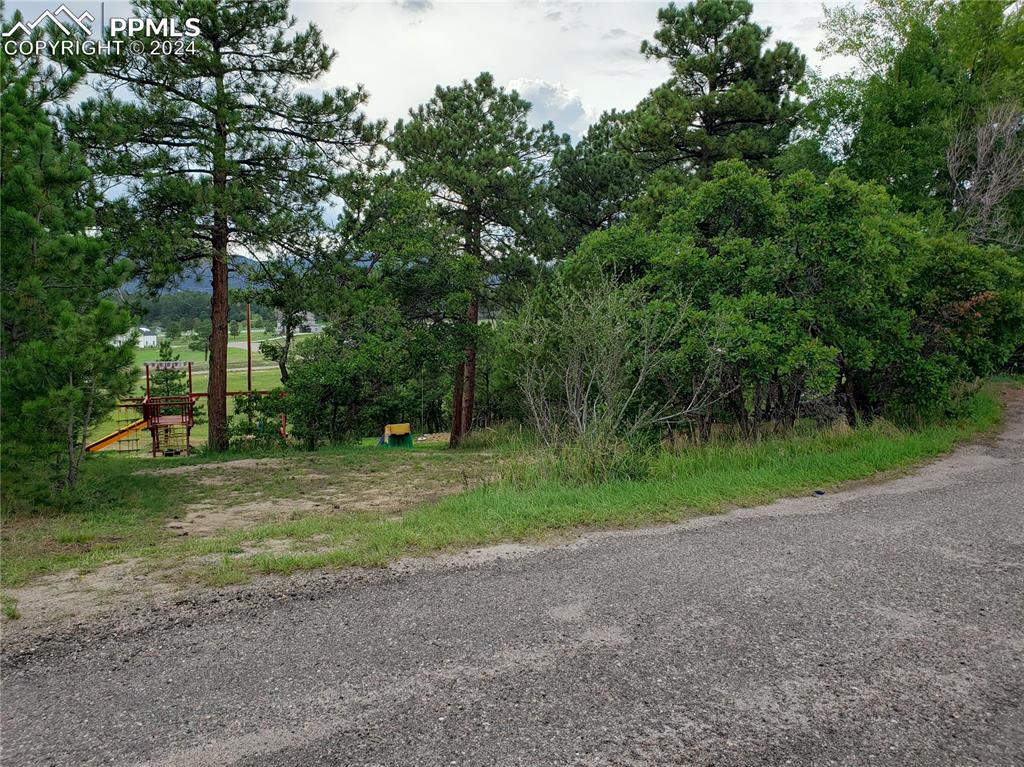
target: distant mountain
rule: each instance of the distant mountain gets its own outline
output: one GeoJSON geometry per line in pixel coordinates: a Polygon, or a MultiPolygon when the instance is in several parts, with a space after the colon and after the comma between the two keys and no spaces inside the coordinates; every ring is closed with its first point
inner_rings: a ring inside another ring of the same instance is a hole
{"type": "MultiPolygon", "coordinates": [[[[211,265],[205,261],[185,270],[179,279],[165,287],[160,293],[191,292],[212,293],[212,282],[211,265]]],[[[236,289],[247,288],[248,280],[238,270],[240,266],[243,270],[248,265],[256,266],[257,261],[243,257],[234,259],[233,267],[229,272],[229,289],[236,289]]],[[[137,291],[141,286],[140,280],[134,280],[126,286],[127,292],[132,293],[137,291]]]]}
{"type": "MultiPolygon", "coordinates": [[[[203,266],[185,273],[180,280],[173,287],[169,286],[166,292],[171,291],[192,291],[208,293],[212,293],[212,281],[211,268],[209,264],[204,264],[203,266]]],[[[230,289],[244,288],[248,286],[248,280],[241,274],[234,270],[230,270],[228,280],[230,289]]]]}

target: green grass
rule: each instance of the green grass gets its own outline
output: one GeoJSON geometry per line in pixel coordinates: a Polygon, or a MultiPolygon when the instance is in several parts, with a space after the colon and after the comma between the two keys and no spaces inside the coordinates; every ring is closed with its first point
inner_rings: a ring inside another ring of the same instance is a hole
{"type": "Polygon", "coordinates": [[[163,522],[174,513],[175,500],[189,497],[188,489],[173,477],[148,477],[143,481],[134,473],[144,466],[141,461],[109,456],[99,456],[87,461],[81,482],[68,502],[68,510],[49,505],[45,483],[35,476],[19,476],[16,468],[5,466],[5,486],[3,509],[4,546],[0,572],[4,586],[18,585],[35,576],[67,569],[88,569],[137,551],[158,546],[165,538],[163,522]],[[11,487],[18,487],[18,495],[12,495],[11,487]]]}
{"type": "MultiPolygon", "coordinates": [[[[154,349],[135,349],[135,363],[138,367],[140,372],[137,389],[140,392],[144,387],[145,376],[144,363],[158,361],[158,351],[154,349]]],[[[197,379],[208,375],[208,362],[204,361],[202,352],[189,351],[187,354],[176,351],[182,362],[192,361],[193,365],[193,376],[197,379]]],[[[245,349],[228,348],[228,361],[229,375],[240,372],[244,378],[247,361],[245,349]]],[[[271,362],[255,351],[253,357],[253,368],[276,368],[276,363],[271,362]]],[[[267,371],[254,370],[254,376],[258,373],[267,371]]]]}
{"type": "Polygon", "coordinates": [[[104,454],[87,458],[79,485],[62,507],[55,507],[44,478],[27,463],[5,452],[2,513],[3,555],[0,559],[0,583],[12,588],[39,576],[70,569],[87,571],[107,563],[137,557],[176,562],[194,552],[236,552],[239,544],[222,536],[212,545],[205,539],[194,541],[178,537],[166,524],[191,504],[199,502],[225,506],[257,501],[273,511],[283,502],[336,489],[340,493],[370,490],[393,493],[406,483],[430,480],[455,487],[461,486],[463,476],[487,466],[486,457],[472,451],[390,450],[352,446],[322,449],[310,454],[297,449],[259,453],[206,454],[193,457],[151,460],[104,454]],[[205,474],[224,480],[206,485],[194,473],[166,474],[162,470],[199,466],[205,474]],[[239,470],[230,464],[241,458],[269,458],[275,460],[239,470]]]}
{"type": "MultiPolygon", "coordinates": [[[[866,428],[707,446],[655,457],[648,480],[572,486],[545,478],[536,459],[502,450],[380,450],[356,447],[294,456],[279,465],[255,469],[243,478],[215,486],[201,485],[186,475],[138,476],[133,473],[153,464],[112,456],[91,460],[84,493],[94,502],[77,505],[83,512],[26,516],[6,525],[2,582],[14,586],[42,573],[69,568],[88,568],[124,557],[150,558],[155,567],[188,567],[190,577],[215,586],[241,582],[256,573],[285,573],[318,567],[377,566],[402,556],[515,540],[534,539],[562,529],[619,528],[678,521],[838,485],[884,472],[899,471],[950,450],[957,442],[994,430],[1001,418],[1001,407],[992,393],[975,394],[958,419],[913,429],[898,429],[882,422],[866,428]],[[387,493],[404,483],[421,483],[433,478],[452,488],[464,484],[466,473],[486,460],[496,461],[510,478],[486,482],[483,486],[411,509],[405,514],[344,511],[278,519],[256,527],[191,538],[174,538],[164,525],[167,518],[195,500],[228,505],[256,499],[270,507],[327,483],[359,482],[387,493]],[[243,546],[273,539],[290,541],[287,548],[240,557],[243,546]],[[300,468],[331,478],[303,485],[300,468]]],[[[202,462],[200,458],[163,461],[160,466],[202,462]]],[[[222,456],[206,462],[212,471],[222,456]]]]}
{"type": "Polygon", "coordinates": [[[7,595],[0,595],[0,612],[9,620],[14,620],[20,618],[20,612],[18,608],[18,600],[7,595]]]}
{"type": "Polygon", "coordinates": [[[1004,373],[990,377],[989,382],[997,384],[1009,384],[1024,385],[1024,374],[1004,373]]]}
{"type": "MultiPolygon", "coordinates": [[[[204,352],[190,349],[185,345],[174,345],[173,350],[182,362],[192,362],[195,370],[207,368],[204,352]]],[[[141,369],[145,362],[151,362],[159,359],[159,349],[155,347],[141,348],[134,349],[135,364],[141,369]]],[[[227,354],[229,366],[244,366],[247,360],[246,351],[240,348],[228,347],[227,354]]],[[[254,348],[253,357],[253,364],[268,364],[258,350],[254,348]]]]}
{"type": "Polygon", "coordinates": [[[260,572],[286,572],[317,567],[382,564],[397,557],[446,549],[526,539],[569,528],[618,528],[679,521],[696,516],[719,513],[732,507],[755,505],[822,487],[828,488],[885,471],[901,470],[949,450],[960,440],[994,429],[1001,419],[999,402],[987,394],[973,398],[969,412],[956,422],[907,431],[884,425],[844,433],[830,433],[693,449],[680,456],[662,455],[655,464],[653,479],[574,487],[542,479],[526,489],[509,482],[492,485],[453,497],[394,521],[374,519],[325,520],[314,529],[304,525],[279,525],[253,532],[272,538],[326,536],[336,545],[318,551],[260,555],[250,560],[234,560],[235,567],[260,572]]]}

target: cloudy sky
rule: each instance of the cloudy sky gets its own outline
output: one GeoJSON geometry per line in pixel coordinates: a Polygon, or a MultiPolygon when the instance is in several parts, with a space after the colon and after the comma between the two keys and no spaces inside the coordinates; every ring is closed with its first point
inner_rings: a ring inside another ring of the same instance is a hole
{"type": "MultiPolygon", "coordinates": [[[[455,84],[487,69],[499,83],[512,86],[533,103],[537,121],[552,120],[558,130],[579,136],[596,116],[610,108],[629,109],[668,75],[666,64],[647,60],[638,52],[641,41],[652,36],[659,2],[539,2],[532,0],[489,2],[445,2],[441,0],[396,0],[372,3],[299,2],[292,4],[297,16],[317,22],[339,55],[327,85],[363,83],[371,93],[370,114],[394,120],[405,115],[410,107],[429,99],[436,84],[455,84]]],[[[831,74],[846,67],[844,61],[823,60],[814,50],[820,39],[821,2],[776,2],[754,0],[754,20],[773,29],[773,39],[787,39],[798,45],[814,67],[831,74]]]]}
{"type": "MultiPolygon", "coordinates": [[[[304,23],[311,21],[320,26],[328,43],[339,52],[338,58],[327,79],[313,87],[364,84],[371,94],[368,112],[391,122],[406,115],[409,108],[429,99],[437,84],[451,85],[489,70],[500,84],[514,87],[533,103],[536,123],[552,120],[558,130],[578,137],[604,109],[629,109],[668,76],[667,64],[646,60],[639,53],[640,42],[655,31],[657,10],[663,3],[644,0],[601,2],[554,2],[546,0],[500,0],[477,2],[456,2],[441,0],[378,0],[352,3],[327,0],[292,0],[293,13],[304,23]]],[[[829,75],[846,68],[849,63],[832,59],[824,62],[814,49],[820,40],[819,23],[823,16],[821,0],[753,0],[755,21],[773,29],[773,38],[793,41],[807,56],[812,66],[829,75]]],[[[7,14],[20,7],[30,19],[46,8],[56,8],[61,1],[6,0],[7,14]]],[[[101,18],[101,3],[96,0],[63,0],[76,15],[86,10],[101,18]]],[[[127,1],[109,0],[102,5],[106,18],[130,14],[127,1]]]]}

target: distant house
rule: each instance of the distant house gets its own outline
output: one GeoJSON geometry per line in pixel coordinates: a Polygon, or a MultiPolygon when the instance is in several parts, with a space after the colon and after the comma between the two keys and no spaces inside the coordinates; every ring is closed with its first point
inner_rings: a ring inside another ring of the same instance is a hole
{"type": "Polygon", "coordinates": [[[156,332],[146,327],[140,327],[138,336],[137,345],[140,348],[156,348],[159,344],[158,338],[156,332]]]}
{"type": "MultiPolygon", "coordinates": [[[[139,327],[137,331],[136,344],[139,348],[155,348],[159,346],[159,342],[158,337],[155,331],[145,327],[139,327]]],[[[113,340],[114,344],[120,346],[127,342],[130,338],[132,334],[117,335],[113,340]]]]}
{"type": "MultiPolygon", "coordinates": [[[[312,312],[306,312],[304,316],[300,319],[298,326],[295,330],[299,333],[321,333],[323,329],[323,325],[316,318],[312,312]]],[[[284,326],[279,314],[277,331],[280,335],[284,333],[284,326]]]]}

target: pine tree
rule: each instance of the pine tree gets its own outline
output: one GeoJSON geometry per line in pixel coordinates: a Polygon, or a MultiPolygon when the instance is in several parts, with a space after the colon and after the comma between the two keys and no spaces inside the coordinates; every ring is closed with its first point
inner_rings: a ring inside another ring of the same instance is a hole
{"type": "MultiPolygon", "coordinates": [[[[495,85],[493,77],[487,72],[453,87],[438,87],[432,100],[410,112],[409,119],[396,123],[392,145],[396,155],[404,164],[409,177],[427,188],[448,223],[458,231],[462,249],[477,272],[476,287],[469,291],[465,321],[470,330],[477,324],[482,300],[506,280],[527,268],[532,261],[522,252],[532,233],[545,216],[541,183],[546,173],[545,161],[563,141],[550,123],[537,130],[529,127],[526,120],[530,105],[514,91],[508,92],[495,85]]],[[[456,446],[472,426],[476,378],[476,346],[470,331],[464,359],[455,374],[451,444],[456,446]]]]}
{"type": "MultiPolygon", "coordinates": [[[[91,205],[98,197],[80,150],[63,136],[48,114],[70,96],[84,73],[78,68],[59,69],[33,57],[4,56],[0,60],[2,139],[0,146],[0,232],[3,242],[0,301],[2,305],[2,428],[5,458],[19,454],[18,445],[27,448],[29,459],[45,457],[53,462],[58,488],[76,484],[90,427],[107,415],[132,384],[132,343],[116,336],[129,334],[130,315],[105,298],[128,278],[127,264],[116,258],[107,240],[94,232],[91,205]]],[[[37,29],[31,37],[38,39],[43,31],[37,29]]],[[[16,12],[10,25],[22,19],[16,12]]],[[[10,39],[24,39],[18,31],[10,39]]]]}
{"type": "Polygon", "coordinates": [[[759,163],[776,155],[789,138],[799,107],[793,96],[805,73],[806,60],[792,44],[782,41],[769,50],[766,46],[772,30],[751,22],[752,5],[746,0],[698,0],[681,8],[672,3],[658,12],[659,27],[652,41],[644,41],[640,51],[650,58],[666,61],[672,68],[672,78],[656,89],[637,107],[630,143],[647,168],[679,167],[707,178],[714,163],[724,159],[737,158],[759,163]]]}
{"type": "Polygon", "coordinates": [[[552,181],[548,198],[555,212],[560,238],[560,254],[565,255],[575,249],[584,236],[593,231],[606,228],[621,218],[627,203],[639,195],[645,176],[634,155],[623,147],[621,143],[632,115],[612,111],[601,115],[576,145],[567,144],[555,152],[552,161],[552,181]]]}
{"type": "Polygon", "coordinates": [[[365,91],[340,88],[315,96],[296,91],[296,85],[316,80],[327,72],[335,56],[314,25],[298,32],[286,0],[253,3],[243,0],[195,3],[184,0],[135,0],[140,14],[156,19],[198,17],[201,33],[194,41],[196,52],[165,56],[125,54],[88,62],[101,75],[100,96],[83,104],[76,117],[79,134],[95,151],[101,172],[128,192],[117,204],[107,206],[105,224],[122,229],[124,248],[139,262],[151,287],[173,281],[185,268],[201,263],[211,264],[212,278],[209,399],[210,447],[221,450],[227,447],[227,402],[228,273],[235,253],[269,257],[287,249],[292,235],[320,229],[322,205],[332,196],[343,192],[346,172],[360,165],[379,136],[381,126],[367,121],[360,110],[366,98],[365,91]],[[131,100],[119,101],[114,96],[125,87],[131,100]]]}
{"type": "MultiPolygon", "coordinates": [[[[162,397],[185,394],[187,392],[186,373],[182,370],[173,368],[153,369],[150,374],[150,390],[153,395],[162,397]]],[[[169,339],[164,339],[159,343],[158,352],[158,360],[164,362],[176,362],[180,360],[180,355],[176,354],[169,339]]]]}

